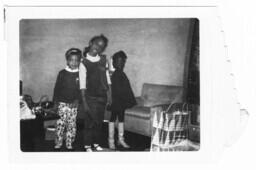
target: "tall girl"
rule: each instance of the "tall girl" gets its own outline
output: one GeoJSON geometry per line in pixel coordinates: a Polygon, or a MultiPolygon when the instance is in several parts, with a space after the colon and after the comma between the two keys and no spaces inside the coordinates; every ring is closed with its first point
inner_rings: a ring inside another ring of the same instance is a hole
{"type": "Polygon", "coordinates": [[[109,86],[111,83],[107,67],[108,67],[106,56],[102,54],[106,48],[108,43],[108,39],[103,35],[95,36],[89,41],[89,46],[85,48],[79,69],[80,87],[82,97],[82,101],[85,114],[84,143],[84,147],[85,151],[89,152],[93,151],[100,151],[104,149],[100,146],[101,142],[101,130],[104,117],[104,114],[107,102],[111,102],[111,94],[109,86]]]}

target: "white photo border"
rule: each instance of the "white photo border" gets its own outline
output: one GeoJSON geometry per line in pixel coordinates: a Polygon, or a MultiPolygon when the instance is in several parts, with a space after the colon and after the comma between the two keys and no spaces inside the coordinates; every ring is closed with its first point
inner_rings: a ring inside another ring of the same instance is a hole
{"type": "Polygon", "coordinates": [[[220,120],[220,115],[223,111],[219,111],[218,104],[213,97],[215,74],[218,74],[213,67],[217,64],[221,69],[225,60],[225,54],[224,43],[221,35],[220,24],[219,20],[217,16],[217,11],[216,7],[6,7],[6,19],[5,32],[7,43],[7,69],[8,113],[8,125],[10,161],[17,163],[88,163],[97,164],[99,159],[104,163],[113,163],[113,161],[121,163],[141,163],[154,164],[155,162],[172,163],[185,163],[210,162],[216,160],[222,152],[225,140],[221,131],[225,126],[225,120],[220,120]],[[193,152],[168,152],[163,153],[141,152],[109,153],[59,152],[45,152],[25,153],[20,150],[20,135],[19,127],[20,123],[19,110],[19,90],[18,86],[19,78],[19,23],[20,19],[87,19],[89,18],[181,18],[198,18],[200,22],[200,98],[201,142],[199,151],[193,152]],[[72,155],[72,161],[69,160],[72,155]]]}

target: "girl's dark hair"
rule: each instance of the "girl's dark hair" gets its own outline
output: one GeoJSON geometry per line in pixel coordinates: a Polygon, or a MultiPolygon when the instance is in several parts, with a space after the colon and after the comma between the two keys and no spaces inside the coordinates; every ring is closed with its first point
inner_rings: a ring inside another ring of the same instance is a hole
{"type": "Polygon", "coordinates": [[[119,51],[115,53],[112,57],[113,62],[114,62],[119,58],[121,58],[125,60],[127,59],[127,56],[124,51],[119,51]]]}
{"type": "Polygon", "coordinates": [[[94,42],[94,41],[98,39],[102,39],[104,41],[105,45],[106,48],[108,44],[108,38],[106,37],[102,34],[92,37],[90,41],[89,40],[89,44],[94,42]]]}
{"type": "Polygon", "coordinates": [[[90,49],[89,48],[91,47],[87,46],[89,47],[85,47],[83,52],[83,56],[86,57],[86,55],[89,51],[90,49]]]}
{"type": "Polygon", "coordinates": [[[108,38],[102,34],[95,36],[90,39],[89,44],[88,46],[84,48],[83,55],[85,57],[87,56],[85,55],[89,52],[90,44],[92,44],[95,40],[99,39],[103,40],[103,41],[105,45],[104,50],[103,48],[103,52],[106,48],[108,44],[108,38]]]}
{"type": "Polygon", "coordinates": [[[76,48],[69,48],[71,49],[67,50],[65,54],[65,55],[67,61],[71,55],[75,55],[78,56],[79,61],[80,60],[82,56],[82,53],[80,49],[76,48]]]}

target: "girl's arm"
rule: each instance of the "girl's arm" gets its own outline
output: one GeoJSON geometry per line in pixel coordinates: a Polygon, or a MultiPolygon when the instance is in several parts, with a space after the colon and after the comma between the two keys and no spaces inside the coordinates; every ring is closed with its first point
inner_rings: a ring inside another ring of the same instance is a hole
{"type": "Polygon", "coordinates": [[[54,106],[53,110],[56,111],[58,110],[59,99],[60,91],[62,83],[62,75],[61,70],[58,74],[54,89],[54,93],[53,98],[54,106]]]}
{"type": "Polygon", "coordinates": [[[56,111],[57,111],[58,107],[58,100],[60,91],[62,78],[61,77],[61,72],[59,72],[57,78],[54,89],[53,99],[54,105],[53,110],[56,111]]]}
{"type": "Polygon", "coordinates": [[[80,92],[81,90],[82,104],[85,112],[89,112],[87,113],[91,116],[89,117],[93,117],[89,114],[91,114],[90,109],[86,100],[86,96],[85,98],[86,94],[86,89],[81,89],[80,92]]]}
{"type": "Polygon", "coordinates": [[[59,95],[60,91],[62,78],[60,77],[62,77],[61,72],[59,72],[57,78],[54,89],[53,100],[53,102],[58,102],[59,95]]]}
{"type": "Polygon", "coordinates": [[[112,92],[111,85],[109,85],[109,90],[107,92],[107,102],[110,106],[112,103],[112,92]]]}
{"type": "Polygon", "coordinates": [[[106,70],[106,74],[108,86],[109,87],[107,93],[107,102],[110,106],[112,102],[112,93],[111,86],[112,82],[111,84],[110,69],[110,65],[107,61],[106,64],[106,68],[107,68],[106,70]]]}
{"type": "Polygon", "coordinates": [[[79,77],[80,91],[82,100],[82,104],[85,112],[88,112],[90,115],[90,110],[88,104],[86,100],[86,73],[87,71],[85,66],[81,63],[80,62],[79,71],[79,77]]]}

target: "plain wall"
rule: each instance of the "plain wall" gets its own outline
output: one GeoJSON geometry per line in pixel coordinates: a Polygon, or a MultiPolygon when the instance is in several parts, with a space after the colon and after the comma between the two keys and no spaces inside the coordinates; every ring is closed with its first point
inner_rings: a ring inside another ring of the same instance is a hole
{"type": "Polygon", "coordinates": [[[58,72],[65,67],[66,63],[64,55],[67,50],[72,47],[76,47],[82,49],[87,45],[91,37],[103,33],[109,40],[109,45],[104,53],[109,57],[119,50],[125,51],[128,57],[125,71],[130,80],[133,89],[136,96],[140,96],[143,83],[149,83],[169,85],[183,85],[183,79],[184,65],[187,48],[189,30],[190,28],[190,19],[88,19],[48,20],[20,20],[20,78],[23,82],[23,94],[29,94],[33,97],[34,101],[38,101],[40,96],[45,94],[52,98],[53,90],[58,72]]]}

